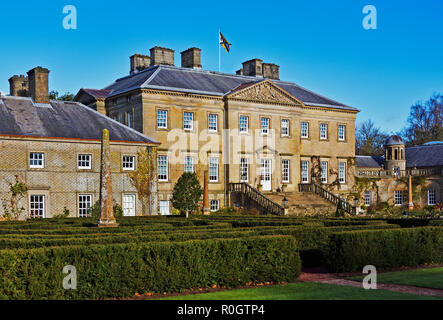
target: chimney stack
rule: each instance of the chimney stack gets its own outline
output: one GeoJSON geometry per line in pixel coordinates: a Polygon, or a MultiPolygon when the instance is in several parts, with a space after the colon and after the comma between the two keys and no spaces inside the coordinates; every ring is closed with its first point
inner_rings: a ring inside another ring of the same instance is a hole
{"type": "Polygon", "coordinates": [[[154,65],[167,65],[174,66],[174,50],[167,48],[165,48],[156,46],[150,49],[151,61],[151,66],[154,65]]]}
{"type": "Polygon", "coordinates": [[[263,75],[262,64],[262,60],[258,59],[253,59],[243,63],[243,75],[248,76],[262,77],[263,75]]]}
{"type": "Polygon", "coordinates": [[[35,103],[49,103],[49,85],[48,87],[49,70],[45,68],[39,66],[27,72],[28,76],[29,88],[29,95],[31,96],[35,103]]]}
{"type": "Polygon", "coordinates": [[[201,60],[201,49],[193,47],[181,52],[181,64],[182,68],[202,69],[201,60]]]}
{"type": "Polygon", "coordinates": [[[10,95],[13,96],[29,97],[29,92],[28,77],[23,76],[25,75],[21,75],[19,76],[15,75],[8,80],[10,84],[10,95]]]}
{"type": "Polygon", "coordinates": [[[279,80],[279,66],[275,64],[269,63],[263,63],[263,77],[275,80],[279,80]]]}
{"type": "Polygon", "coordinates": [[[134,55],[130,57],[130,74],[133,74],[143,70],[147,68],[151,65],[151,59],[148,55],[134,54],[134,55]]]}

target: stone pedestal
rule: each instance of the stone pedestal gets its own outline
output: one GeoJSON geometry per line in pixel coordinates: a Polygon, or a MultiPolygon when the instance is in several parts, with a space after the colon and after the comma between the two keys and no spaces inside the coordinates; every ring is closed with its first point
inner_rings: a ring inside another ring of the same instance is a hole
{"type": "Polygon", "coordinates": [[[98,227],[117,227],[118,225],[113,214],[112,182],[111,175],[111,159],[110,154],[109,131],[105,128],[102,133],[101,154],[101,162],[100,185],[100,214],[98,222],[98,227]]]}

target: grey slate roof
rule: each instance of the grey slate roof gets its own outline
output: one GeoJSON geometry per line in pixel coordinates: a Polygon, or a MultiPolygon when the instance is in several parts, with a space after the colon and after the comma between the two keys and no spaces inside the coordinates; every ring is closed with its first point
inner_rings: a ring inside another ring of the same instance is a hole
{"type": "Polygon", "coordinates": [[[0,135],[25,136],[60,138],[68,138],[101,140],[102,129],[108,129],[110,133],[110,140],[117,141],[157,143],[156,141],[87,107],[80,103],[76,102],[50,101],[50,104],[36,104],[29,98],[7,96],[0,98],[0,135]]]}
{"type": "Polygon", "coordinates": [[[413,168],[415,165],[417,168],[426,167],[434,167],[443,166],[443,141],[441,144],[423,145],[419,146],[409,147],[405,149],[406,165],[407,168],[413,168]]]}
{"type": "Polygon", "coordinates": [[[383,166],[384,162],[384,157],[374,156],[363,156],[357,155],[356,158],[356,165],[357,167],[368,168],[379,168],[383,166]]]}
{"type": "MultiPolygon", "coordinates": [[[[139,72],[119,79],[104,89],[111,91],[109,97],[136,89],[141,88],[175,91],[218,96],[223,96],[239,86],[246,83],[263,81],[263,78],[229,74],[203,70],[176,67],[174,66],[156,65],[139,72]]],[[[316,106],[332,107],[345,110],[358,111],[357,109],[327,98],[301,87],[294,83],[275,80],[271,80],[276,84],[289,93],[307,105],[316,106]]]]}

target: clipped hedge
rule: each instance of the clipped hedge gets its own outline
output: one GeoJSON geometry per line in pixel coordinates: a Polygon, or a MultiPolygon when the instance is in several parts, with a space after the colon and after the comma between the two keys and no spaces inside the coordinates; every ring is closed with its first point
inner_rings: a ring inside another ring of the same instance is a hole
{"type": "Polygon", "coordinates": [[[379,230],[350,231],[346,232],[334,233],[330,235],[328,245],[323,248],[324,254],[328,268],[332,272],[348,272],[361,271],[365,265],[373,265],[380,270],[404,266],[415,266],[428,263],[443,263],[443,228],[439,227],[421,227],[419,228],[407,228],[401,229],[379,230]]]}
{"type": "Polygon", "coordinates": [[[32,249],[0,250],[0,299],[94,299],[120,297],[132,297],[135,293],[156,292],[174,292],[194,288],[208,287],[214,284],[229,287],[234,287],[250,282],[263,282],[267,281],[284,282],[291,282],[296,280],[300,273],[301,265],[295,239],[289,236],[275,236],[271,237],[257,237],[238,239],[224,239],[178,242],[161,242],[61,247],[32,249]],[[77,290],[64,290],[61,284],[66,275],[61,272],[65,265],[74,265],[78,271],[77,290]]]}

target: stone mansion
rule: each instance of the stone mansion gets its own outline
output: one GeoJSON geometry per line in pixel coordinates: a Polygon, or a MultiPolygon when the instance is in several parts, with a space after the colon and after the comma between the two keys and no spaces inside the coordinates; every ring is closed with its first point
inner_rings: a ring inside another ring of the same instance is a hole
{"type": "Polygon", "coordinates": [[[158,153],[158,193],[160,210],[164,213],[170,213],[170,201],[173,187],[184,171],[195,171],[200,175],[205,170],[209,170],[209,191],[210,205],[213,210],[229,205],[228,183],[243,182],[261,189],[264,194],[274,192],[283,188],[288,192],[299,191],[299,183],[311,183],[313,166],[318,165],[322,168],[321,182],[327,185],[333,185],[337,193],[345,192],[353,186],[354,180],[355,136],[355,122],[357,109],[319,95],[292,82],[279,80],[279,66],[256,59],[244,62],[242,67],[235,75],[204,70],[201,63],[201,49],[191,48],[181,53],[181,67],[175,66],[173,50],[156,46],[150,50],[150,56],[137,54],[130,57],[130,74],[118,79],[103,89],[81,89],[76,96],[75,100],[160,142],[158,153]]]}

